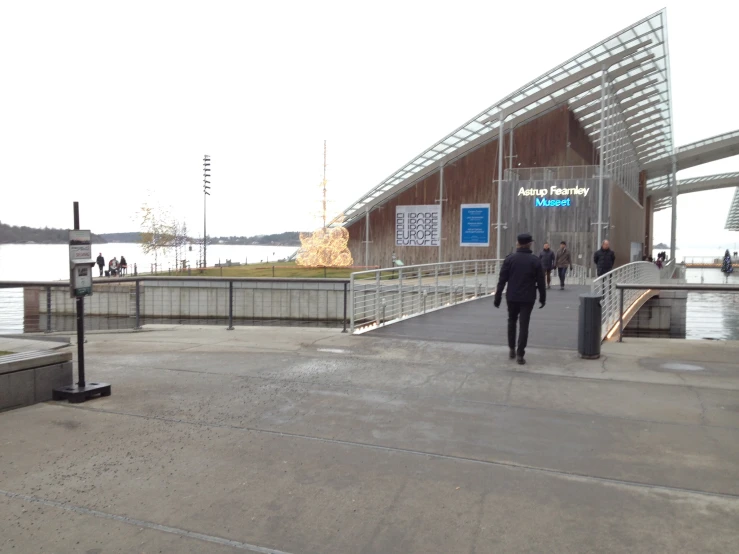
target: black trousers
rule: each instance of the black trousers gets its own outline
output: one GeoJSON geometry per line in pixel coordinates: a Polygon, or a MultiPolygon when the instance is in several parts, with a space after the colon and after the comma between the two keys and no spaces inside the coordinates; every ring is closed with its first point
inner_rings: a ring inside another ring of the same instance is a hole
{"type": "Polygon", "coordinates": [[[565,283],[565,279],[567,272],[567,268],[565,267],[559,267],[558,270],[558,274],[560,281],[561,288],[562,287],[564,287],[565,283]]]}
{"type": "Polygon", "coordinates": [[[551,269],[546,269],[545,272],[546,282],[547,286],[550,286],[551,282],[551,269]]]}
{"type": "Polygon", "coordinates": [[[526,346],[527,346],[530,317],[535,303],[521,302],[507,302],[508,308],[508,336],[509,348],[513,349],[516,348],[516,326],[518,320],[520,328],[517,347],[517,355],[524,356],[526,346]]]}
{"type": "Polygon", "coordinates": [[[100,276],[103,276],[103,267],[102,265],[98,265],[100,272],[100,276]]]}

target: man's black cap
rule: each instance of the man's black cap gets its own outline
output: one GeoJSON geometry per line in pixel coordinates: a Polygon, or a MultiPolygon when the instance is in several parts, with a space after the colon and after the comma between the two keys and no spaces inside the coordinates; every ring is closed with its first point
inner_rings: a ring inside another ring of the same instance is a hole
{"type": "Polygon", "coordinates": [[[531,243],[533,240],[531,234],[527,233],[521,233],[523,234],[519,234],[517,238],[517,242],[522,245],[531,243]]]}

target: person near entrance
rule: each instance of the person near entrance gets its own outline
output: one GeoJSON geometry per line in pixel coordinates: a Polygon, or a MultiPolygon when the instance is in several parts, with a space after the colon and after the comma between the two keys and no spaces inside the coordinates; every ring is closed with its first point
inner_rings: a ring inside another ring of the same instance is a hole
{"type": "Polygon", "coordinates": [[[495,293],[494,306],[499,309],[501,303],[503,290],[507,284],[506,297],[508,312],[508,340],[511,359],[516,358],[518,364],[525,364],[525,350],[527,345],[529,321],[536,299],[538,288],[540,308],[544,308],[546,301],[546,289],[543,269],[540,259],[532,253],[531,247],[533,242],[532,236],[526,232],[517,236],[517,247],[516,252],[508,255],[504,260],[495,293]],[[516,346],[516,324],[519,323],[518,342],[516,346]]]}
{"type": "Polygon", "coordinates": [[[558,271],[558,275],[560,280],[560,290],[564,290],[565,284],[565,280],[568,266],[571,274],[572,272],[572,268],[571,255],[565,241],[561,241],[560,247],[555,256],[555,265],[558,271]]]}
{"type": "Polygon", "coordinates": [[[539,257],[546,279],[546,284],[548,290],[551,284],[551,272],[555,267],[555,253],[551,250],[548,242],[543,244],[543,250],[540,252],[539,257]]]}
{"type": "Polygon", "coordinates": [[[615,255],[614,251],[610,249],[610,244],[608,240],[604,240],[601,247],[594,255],[594,262],[597,268],[597,276],[599,277],[609,272],[613,269],[615,262],[615,255]]]}
{"type": "Polygon", "coordinates": [[[102,253],[99,253],[98,258],[97,256],[96,262],[99,267],[99,276],[102,277],[103,275],[104,268],[105,264],[105,261],[102,255],[102,253]]]}

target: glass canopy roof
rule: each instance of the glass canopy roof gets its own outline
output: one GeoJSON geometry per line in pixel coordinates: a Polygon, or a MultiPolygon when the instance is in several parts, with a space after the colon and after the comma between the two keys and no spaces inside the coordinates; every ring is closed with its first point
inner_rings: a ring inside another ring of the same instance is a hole
{"type": "Polygon", "coordinates": [[[671,154],[673,142],[669,62],[665,9],[636,23],[579,54],[507,96],[463,125],[392,174],[345,210],[333,223],[346,225],[438,168],[480,144],[497,138],[502,115],[506,126],[524,122],[558,106],[568,105],[590,136],[594,144],[599,145],[601,84],[602,70],[606,69],[609,86],[619,105],[640,164],[671,154]]]}
{"type": "Polygon", "coordinates": [[[739,187],[736,187],[733,199],[732,204],[730,208],[725,227],[727,230],[734,231],[739,231],[739,187]]]}

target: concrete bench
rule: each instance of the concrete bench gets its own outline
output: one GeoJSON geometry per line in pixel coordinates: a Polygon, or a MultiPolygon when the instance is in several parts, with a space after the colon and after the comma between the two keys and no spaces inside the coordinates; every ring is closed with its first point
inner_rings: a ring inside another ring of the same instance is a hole
{"type": "Polygon", "coordinates": [[[73,383],[73,375],[72,352],[50,351],[34,351],[0,356],[0,411],[31,405],[40,402],[52,400],[52,390],[56,387],[63,387],[73,383]]]}

